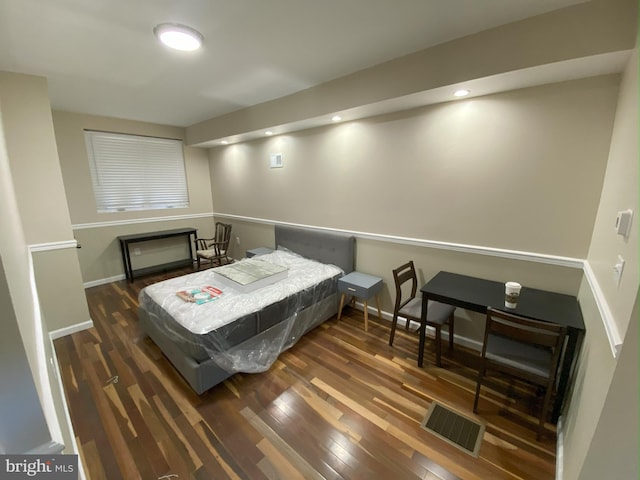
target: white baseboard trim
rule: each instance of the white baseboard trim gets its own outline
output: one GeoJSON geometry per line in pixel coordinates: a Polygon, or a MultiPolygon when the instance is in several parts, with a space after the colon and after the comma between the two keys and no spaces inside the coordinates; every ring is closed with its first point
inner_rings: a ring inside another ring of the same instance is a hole
{"type": "MultiPolygon", "coordinates": [[[[479,351],[482,349],[482,342],[470,338],[455,334],[454,339],[454,343],[472,349],[479,351]]],[[[382,317],[385,320],[391,322],[392,320],[393,314],[385,311],[381,311],[382,317]]],[[[370,315],[377,316],[377,308],[370,305],[368,305],[368,310],[370,315]]],[[[426,334],[430,336],[435,336],[435,330],[433,327],[427,326],[426,334]]],[[[402,317],[398,317],[398,327],[406,325],[406,319],[402,317]]],[[[410,328],[415,329],[419,328],[419,323],[410,320],[410,328]]],[[[358,310],[364,311],[364,304],[357,301],[355,305],[358,310]]],[[[448,340],[449,334],[447,330],[442,330],[442,336],[443,340],[448,340]]]]}
{"type": "Polygon", "coordinates": [[[119,275],[102,279],[86,282],[83,283],[84,289],[89,288],[106,284],[126,279],[126,275],[125,274],[121,274],[119,275]]]}
{"type": "Polygon", "coordinates": [[[64,420],[71,439],[71,447],[74,454],[78,455],[78,476],[79,480],[85,480],[86,476],[82,462],[78,446],[76,439],[76,435],[71,420],[67,401],[63,384],[56,351],[52,341],[55,339],[52,332],[49,333],[50,339],[52,356],[51,361],[58,389],[63,406],[64,414],[64,420]]]}
{"type": "Polygon", "coordinates": [[[52,341],[53,340],[81,331],[91,328],[94,326],[92,319],[88,320],[88,321],[66,327],[49,332],[49,335],[52,341]]]}
{"type": "Polygon", "coordinates": [[[559,416],[557,424],[557,436],[556,459],[556,473],[555,480],[563,480],[564,450],[564,440],[563,421],[563,417],[559,416]]]}

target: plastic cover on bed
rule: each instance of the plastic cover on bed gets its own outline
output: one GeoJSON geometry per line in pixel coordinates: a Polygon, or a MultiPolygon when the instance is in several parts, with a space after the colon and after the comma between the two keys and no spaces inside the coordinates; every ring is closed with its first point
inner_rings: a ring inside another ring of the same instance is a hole
{"type": "Polygon", "coordinates": [[[285,250],[278,250],[269,254],[242,260],[238,263],[257,261],[269,263],[287,268],[286,278],[248,293],[243,293],[222,279],[215,268],[163,281],[144,288],[140,294],[140,306],[159,330],[178,348],[199,363],[211,359],[221,368],[230,373],[242,372],[253,373],[267,371],[281,353],[295,344],[300,337],[336,312],[337,279],[344,273],[340,268],[310,260],[285,250]]]}

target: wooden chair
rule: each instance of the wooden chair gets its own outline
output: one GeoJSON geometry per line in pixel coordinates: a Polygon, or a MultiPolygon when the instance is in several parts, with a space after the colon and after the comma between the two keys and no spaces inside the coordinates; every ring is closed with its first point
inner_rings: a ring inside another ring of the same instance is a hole
{"type": "MultiPolygon", "coordinates": [[[[409,328],[409,321],[413,320],[420,324],[422,307],[422,298],[416,297],[417,291],[417,277],[413,260],[393,270],[393,274],[396,293],[389,344],[392,347],[399,315],[406,318],[405,330],[409,328]],[[404,285],[411,281],[410,290],[404,285]]],[[[435,329],[436,361],[437,366],[441,368],[441,329],[444,324],[449,324],[449,350],[453,351],[454,325],[454,315],[455,307],[453,306],[429,300],[427,312],[427,325],[435,329]]]]}
{"type": "Polygon", "coordinates": [[[201,265],[201,261],[206,261],[212,265],[221,265],[231,263],[228,253],[229,245],[231,234],[232,225],[216,221],[214,238],[199,238],[195,240],[196,246],[197,269],[200,270],[201,265]]]}
{"type": "Polygon", "coordinates": [[[545,395],[539,417],[539,424],[536,438],[539,442],[544,430],[544,425],[556,382],[556,375],[566,333],[566,327],[553,323],[532,320],[517,315],[496,310],[489,307],[487,311],[485,332],[481,356],[481,364],[478,376],[473,410],[476,414],[482,381],[488,370],[498,371],[527,381],[545,389],[545,395]]]}

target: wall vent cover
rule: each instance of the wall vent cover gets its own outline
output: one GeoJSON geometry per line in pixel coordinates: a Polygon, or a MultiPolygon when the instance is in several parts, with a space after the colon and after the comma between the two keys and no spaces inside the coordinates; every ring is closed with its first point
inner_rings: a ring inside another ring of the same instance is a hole
{"type": "Polygon", "coordinates": [[[485,429],[485,425],[452,411],[440,404],[434,401],[431,405],[427,414],[421,425],[423,429],[435,435],[465,452],[477,458],[478,456],[483,435],[485,429]]]}

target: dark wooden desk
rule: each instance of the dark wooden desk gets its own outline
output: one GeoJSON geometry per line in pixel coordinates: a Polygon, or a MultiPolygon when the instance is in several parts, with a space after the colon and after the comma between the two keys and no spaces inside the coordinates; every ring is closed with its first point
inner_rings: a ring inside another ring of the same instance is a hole
{"type": "Polygon", "coordinates": [[[433,300],[480,313],[486,313],[487,306],[537,320],[558,323],[568,327],[567,341],[561,363],[557,394],[553,410],[553,421],[557,421],[562,409],[567,390],[572,377],[585,330],[584,322],[579,304],[575,296],[535,289],[523,286],[516,309],[511,309],[504,306],[505,287],[504,283],[441,271],[422,287],[422,308],[418,362],[418,366],[422,367],[426,332],[426,323],[427,301],[433,300]]]}
{"type": "Polygon", "coordinates": [[[197,239],[197,229],[193,228],[182,228],[121,236],[117,237],[120,243],[122,258],[126,277],[129,281],[133,281],[134,273],[149,273],[163,269],[176,268],[182,266],[193,265],[193,251],[191,239],[191,234],[197,239]],[[134,271],[131,263],[130,244],[134,243],[175,237],[186,236],[189,247],[189,258],[177,261],[140,269],[134,271]]]}

